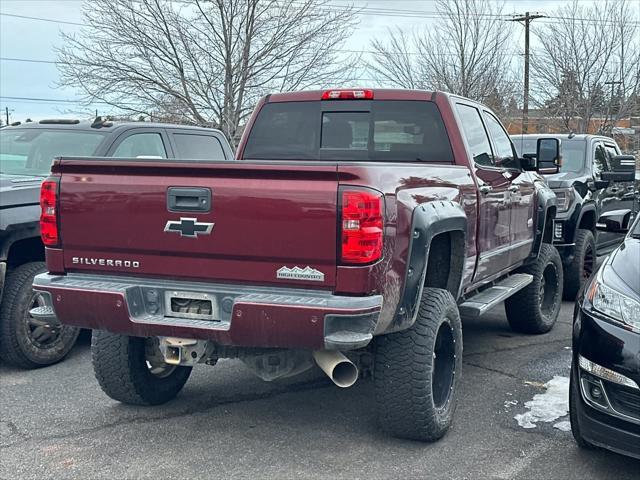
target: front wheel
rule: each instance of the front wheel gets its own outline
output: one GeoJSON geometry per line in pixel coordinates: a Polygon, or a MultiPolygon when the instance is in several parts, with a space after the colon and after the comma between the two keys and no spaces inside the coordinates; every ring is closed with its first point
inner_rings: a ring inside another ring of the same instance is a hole
{"type": "Polygon", "coordinates": [[[451,425],[455,409],[462,364],[462,328],[456,302],[448,291],[434,288],[424,288],[416,321],[412,327],[404,331],[376,337],[374,368],[374,382],[379,425],[383,430],[396,437],[424,441],[434,441],[442,437],[451,425]]]}
{"type": "Polygon", "coordinates": [[[563,284],[563,268],[561,258],[556,248],[549,244],[543,243],[538,256],[534,263],[522,268],[519,272],[533,275],[533,280],[529,285],[505,300],[505,310],[509,324],[514,331],[533,334],[541,334],[550,331],[555,324],[561,307],[563,284]]]}
{"type": "Polygon", "coordinates": [[[165,363],[155,338],[130,337],[99,330],[93,330],[91,350],[95,376],[104,392],[110,397],[123,403],[135,405],[157,405],[165,403],[176,397],[183,387],[191,373],[191,367],[177,366],[165,363]]]}
{"type": "Polygon", "coordinates": [[[62,360],[70,351],[74,345],[81,329],[72,326],[62,325],[55,321],[46,321],[34,318],[28,313],[32,308],[45,305],[42,295],[34,291],[32,287],[34,277],[38,274],[46,271],[45,263],[41,262],[31,262],[18,266],[7,274],[2,302],[0,309],[0,357],[7,363],[23,368],[35,368],[53,364],[62,360]]]}
{"type": "Polygon", "coordinates": [[[575,245],[572,252],[573,260],[566,268],[564,272],[564,296],[565,300],[574,300],[588,278],[589,279],[595,270],[596,262],[596,248],[594,236],[590,230],[584,229],[579,229],[576,234],[575,245]]]}

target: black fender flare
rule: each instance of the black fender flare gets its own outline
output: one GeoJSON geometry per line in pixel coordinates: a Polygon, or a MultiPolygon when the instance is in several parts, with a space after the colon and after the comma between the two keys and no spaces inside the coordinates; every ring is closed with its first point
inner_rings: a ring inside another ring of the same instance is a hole
{"type": "Polygon", "coordinates": [[[575,239],[575,236],[585,214],[590,212],[594,212],[594,231],[595,229],[595,225],[598,221],[598,215],[595,203],[592,202],[582,205],[580,213],[578,217],[576,225],[574,231],[574,238],[570,240],[572,243],[575,239]]]}
{"type": "MultiPolygon", "coordinates": [[[[461,288],[461,283],[464,263],[467,227],[468,220],[461,204],[449,201],[432,201],[420,205],[413,210],[411,228],[409,232],[411,236],[408,252],[408,258],[402,291],[393,322],[390,327],[391,330],[402,330],[408,328],[414,323],[425,282],[431,242],[436,235],[449,232],[460,232],[462,236],[462,252],[458,256],[454,271],[450,271],[450,281],[448,286],[454,298],[458,298],[461,288]]],[[[456,256],[452,250],[452,259],[456,256]]]]}
{"type": "Polygon", "coordinates": [[[533,246],[528,261],[533,261],[538,257],[542,244],[546,239],[548,243],[552,243],[552,238],[553,232],[546,231],[546,227],[549,219],[555,219],[557,200],[554,192],[545,185],[537,187],[536,223],[533,246]]]}
{"type": "Polygon", "coordinates": [[[32,238],[40,238],[39,222],[32,222],[23,225],[19,228],[14,230],[8,235],[1,239],[0,248],[0,261],[7,261],[8,259],[9,252],[13,244],[21,240],[32,238]]]}
{"type": "Polygon", "coordinates": [[[39,222],[34,222],[24,225],[24,228],[20,228],[13,231],[8,235],[0,239],[0,302],[3,297],[5,279],[8,268],[7,262],[8,260],[9,252],[14,243],[21,240],[32,238],[40,238],[39,229],[39,222]]]}

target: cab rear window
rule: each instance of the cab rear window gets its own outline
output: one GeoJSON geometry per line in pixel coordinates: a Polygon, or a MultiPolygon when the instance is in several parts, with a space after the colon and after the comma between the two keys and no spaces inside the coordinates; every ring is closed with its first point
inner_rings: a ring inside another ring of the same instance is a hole
{"type": "Polygon", "coordinates": [[[439,111],[434,103],[425,101],[385,101],[325,101],[268,103],[262,107],[252,128],[244,152],[244,159],[276,160],[280,159],[420,162],[453,163],[453,156],[450,143],[439,111]]]}

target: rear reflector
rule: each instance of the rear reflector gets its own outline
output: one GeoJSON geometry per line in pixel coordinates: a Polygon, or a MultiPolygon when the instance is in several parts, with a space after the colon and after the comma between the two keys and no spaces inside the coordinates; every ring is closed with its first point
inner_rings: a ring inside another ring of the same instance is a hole
{"type": "Polygon", "coordinates": [[[57,215],[58,203],[58,181],[54,180],[46,180],[41,184],[40,204],[41,208],[40,225],[41,238],[45,246],[58,246],[59,240],[57,215]]]}
{"type": "Polygon", "coordinates": [[[328,90],[323,92],[321,99],[324,100],[348,100],[361,99],[370,100],[374,98],[373,91],[368,89],[357,89],[355,90],[328,90]]]}
{"type": "Polygon", "coordinates": [[[380,193],[367,190],[343,190],[342,194],[341,217],[341,263],[346,264],[365,264],[374,262],[381,258],[383,242],[383,198],[380,193]]]}

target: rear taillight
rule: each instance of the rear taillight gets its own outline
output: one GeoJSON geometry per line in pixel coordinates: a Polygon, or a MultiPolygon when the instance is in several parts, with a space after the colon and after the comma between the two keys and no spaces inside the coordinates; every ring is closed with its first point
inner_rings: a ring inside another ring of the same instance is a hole
{"type": "Polygon", "coordinates": [[[41,237],[45,246],[55,246],[59,243],[58,220],[57,216],[58,206],[58,189],[59,183],[55,180],[46,180],[41,184],[40,204],[41,208],[40,225],[41,237]]]}
{"type": "Polygon", "coordinates": [[[346,264],[365,264],[374,262],[381,258],[383,242],[383,198],[380,193],[366,190],[343,190],[341,201],[341,263],[346,264]]]}
{"type": "Polygon", "coordinates": [[[367,89],[350,89],[348,90],[328,90],[324,91],[321,97],[321,100],[356,100],[358,99],[369,100],[374,99],[373,90],[367,89]]]}

